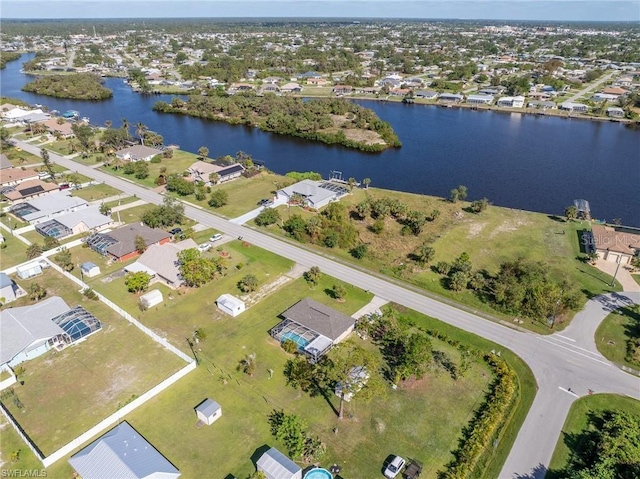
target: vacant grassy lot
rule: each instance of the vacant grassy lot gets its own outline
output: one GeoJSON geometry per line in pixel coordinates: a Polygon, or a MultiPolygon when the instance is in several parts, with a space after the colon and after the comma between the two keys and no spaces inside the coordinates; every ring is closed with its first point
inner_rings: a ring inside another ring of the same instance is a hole
{"type": "Polygon", "coordinates": [[[4,153],[9,159],[14,167],[27,167],[34,164],[42,163],[42,159],[38,156],[20,149],[16,148],[10,148],[8,149],[3,149],[2,153],[4,153]]]}
{"type": "MultiPolygon", "coordinates": [[[[353,219],[352,223],[358,230],[360,242],[368,245],[368,253],[364,259],[356,260],[345,250],[320,246],[312,246],[333,256],[417,285],[429,291],[505,319],[509,318],[478,298],[472,291],[454,292],[446,288],[441,276],[430,269],[421,267],[411,259],[411,253],[424,242],[430,242],[435,250],[435,257],[431,264],[441,261],[451,262],[463,252],[469,253],[474,269],[485,269],[493,275],[497,272],[501,263],[521,257],[547,264],[552,278],[559,281],[565,279],[580,290],[584,301],[596,294],[622,290],[618,282],[614,288],[609,287],[612,278],[577,258],[581,255],[578,232],[589,227],[588,223],[574,222],[568,223],[542,214],[492,206],[482,214],[467,213],[468,203],[452,203],[433,197],[371,188],[367,190],[356,189],[342,201],[353,207],[368,196],[374,199],[384,197],[401,200],[411,209],[430,213],[437,209],[440,213],[435,221],[428,222],[418,236],[400,234],[402,226],[391,217],[384,219],[384,231],[377,235],[370,230],[373,220],[369,217],[363,220],[353,219]]],[[[550,328],[529,320],[524,325],[539,332],[548,332],[550,328]]],[[[271,225],[270,230],[278,234],[285,235],[279,225],[271,225]]],[[[281,215],[285,221],[289,214],[285,207],[280,209],[281,215]]],[[[291,214],[300,214],[300,209],[291,209],[291,214]]],[[[304,218],[313,214],[305,211],[304,218]]]]}
{"type": "MultiPolygon", "coordinates": [[[[7,214],[0,215],[0,221],[7,226],[12,229],[18,229],[29,225],[29,223],[23,221],[16,216],[12,214],[7,213],[7,214]]],[[[3,202],[0,207],[5,208],[3,207],[11,206],[7,202],[3,202]]],[[[2,230],[3,235],[9,233],[5,231],[7,230],[2,230]]]]}
{"type": "Polygon", "coordinates": [[[42,464],[25,444],[14,429],[8,422],[3,415],[0,415],[0,435],[2,439],[2,447],[0,450],[0,475],[6,470],[18,470],[22,471],[31,470],[44,470],[42,464]],[[17,453],[17,460],[13,461],[13,456],[17,453]]]}
{"type": "Polygon", "coordinates": [[[135,206],[121,211],[112,213],[111,216],[114,221],[118,221],[118,216],[123,223],[141,222],[140,221],[141,216],[148,210],[154,207],[156,205],[148,204],[143,204],[145,205],[135,206]]]}
{"type": "Polygon", "coordinates": [[[97,185],[88,186],[80,189],[76,189],[72,191],[72,196],[74,196],[82,198],[89,202],[115,196],[121,193],[120,191],[108,185],[104,184],[95,184],[97,185]]]}
{"type": "MultiPolygon", "coordinates": [[[[19,281],[25,289],[33,281],[46,288],[48,297],[57,295],[62,297],[69,306],[81,305],[102,321],[103,329],[91,336],[85,341],[61,351],[52,351],[33,360],[23,363],[26,372],[23,377],[24,385],[13,387],[24,407],[19,410],[11,400],[4,403],[45,455],[49,454],[128,402],[146,391],[185,365],[183,361],[157,344],[132,325],[101,303],[88,300],[78,293],[75,285],[50,268],[41,276],[29,281],[19,281]]],[[[25,298],[15,302],[14,307],[30,302],[25,298]]]]}
{"type": "Polygon", "coordinates": [[[595,339],[598,350],[608,359],[616,363],[636,369],[640,369],[640,362],[630,362],[626,360],[627,350],[627,342],[632,339],[640,338],[640,306],[622,308],[615,312],[608,315],[598,328],[596,332],[595,339]]]}
{"type": "Polygon", "coordinates": [[[5,230],[0,230],[0,232],[3,236],[6,247],[0,249],[0,264],[2,265],[2,269],[17,265],[27,260],[25,252],[26,253],[27,246],[22,242],[5,230]]]}
{"type": "Polygon", "coordinates": [[[597,394],[590,396],[586,396],[575,401],[570,410],[564,425],[549,467],[549,471],[546,476],[547,479],[561,479],[567,477],[561,470],[568,465],[567,464],[572,451],[567,442],[570,435],[579,433],[587,428],[588,420],[588,416],[592,413],[600,413],[607,410],[623,411],[634,414],[640,415],[640,402],[628,397],[611,394],[597,394]]]}

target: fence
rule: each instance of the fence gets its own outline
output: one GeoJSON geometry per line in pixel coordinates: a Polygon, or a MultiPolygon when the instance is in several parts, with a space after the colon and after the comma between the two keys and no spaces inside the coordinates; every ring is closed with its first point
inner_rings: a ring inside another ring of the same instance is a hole
{"type": "Polygon", "coordinates": [[[24,442],[31,450],[38,459],[44,464],[45,459],[42,453],[26,434],[15,420],[11,414],[0,401],[0,410],[5,417],[15,430],[24,442]]]}

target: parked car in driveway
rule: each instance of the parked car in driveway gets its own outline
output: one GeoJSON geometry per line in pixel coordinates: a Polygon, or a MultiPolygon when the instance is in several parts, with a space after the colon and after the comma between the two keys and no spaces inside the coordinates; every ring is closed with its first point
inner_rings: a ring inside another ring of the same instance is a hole
{"type": "Polygon", "coordinates": [[[172,235],[176,235],[182,233],[182,229],[178,227],[177,227],[168,231],[168,233],[172,235]]]}
{"type": "Polygon", "coordinates": [[[212,235],[209,240],[210,242],[214,242],[220,240],[223,236],[222,234],[218,233],[213,235],[212,235]]]}
{"type": "Polygon", "coordinates": [[[393,479],[400,473],[406,462],[402,457],[398,456],[392,456],[391,460],[386,467],[384,471],[384,476],[389,479],[393,479]]]}
{"type": "Polygon", "coordinates": [[[208,250],[212,247],[212,244],[208,242],[206,242],[206,243],[199,244],[197,248],[200,252],[204,252],[208,250]]]}
{"type": "Polygon", "coordinates": [[[270,206],[274,204],[274,200],[269,198],[265,199],[261,199],[263,200],[259,201],[258,205],[265,207],[266,207],[270,206]]]}

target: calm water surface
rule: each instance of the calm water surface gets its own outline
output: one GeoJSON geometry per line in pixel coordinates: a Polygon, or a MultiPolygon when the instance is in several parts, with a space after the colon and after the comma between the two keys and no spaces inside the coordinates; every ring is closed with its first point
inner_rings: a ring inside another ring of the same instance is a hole
{"type": "Polygon", "coordinates": [[[148,96],[136,94],[120,79],[106,79],[105,85],[114,91],[114,98],[101,102],[64,100],[23,92],[19,89],[32,78],[20,73],[21,63],[33,57],[27,54],[20,60],[9,63],[0,73],[1,95],[22,99],[30,104],[39,103],[62,112],[73,109],[90,118],[92,124],[103,125],[106,119],[119,126],[125,117],[131,125],[141,122],[164,136],[165,142],[178,144],[182,149],[194,152],[203,145],[209,148],[212,157],[235,153],[242,150],[265,162],[270,169],[278,173],[293,171],[317,171],[328,177],[332,170],[342,171],[344,177],[372,178],[372,186],[430,195],[447,196],[450,189],[460,184],[468,186],[469,199],[487,197],[495,205],[558,214],[577,197],[589,200],[594,217],[609,220],[620,217],[626,225],[640,226],[640,130],[615,123],[466,110],[370,101],[358,102],[372,109],[383,119],[391,123],[403,143],[403,147],[378,154],[367,154],[337,146],[329,146],[263,132],[256,129],[176,115],[159,114],[152,111],[153,104],[159,100],[172,101],[168,95],[148,96]]]}

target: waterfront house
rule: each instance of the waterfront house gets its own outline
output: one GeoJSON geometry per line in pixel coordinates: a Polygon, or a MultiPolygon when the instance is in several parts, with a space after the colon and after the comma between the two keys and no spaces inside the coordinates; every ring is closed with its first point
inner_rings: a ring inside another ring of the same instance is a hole
{"type": "Polygon", "coordinates": [[[72,128],[72,123],[65,121],[59,122],[58,118],[53,118],[39,123],[47,129],[47,131],[53,135],[57,135],[65,139],[72,138],[74,135],[72,128]]]}
{"type": "Polygon", "coordinates": [[[297,83],[293,82],[283,85],[280,89],[282,93],[299,93],[302,91],[302,87],[297,83]]]}
{"type": "Polygon", "coordinates": [[[415,97],[417,98],[421,98],[429,100],[434,100],[438,98],[438,93],[434,91],[426,90],[419,90],[415,92],[415,97]]]}
{"type": "Polygon", "coordinates": [[[348,95],[352,93],[353,91],[353,87],[346,85],[335,85],[332,90],[333,93],[337,95],[348,95]]]}
{"type": "Polygon", "coordinates": [[[494,95],[482,95],[477,94],[473,95],[467,95],[466,103],[477,105],[489,105],[493,103],[494,99],[494,95]]]}
{"type": "Polygon", "coordinates": [[[624,110],[622,108],[618,107],[608,107],[606,111],[607,116],[614,118],[624,118],[625,114],[624,110]]]}
{"type": "Polygon", "coordinates": [[[588,111],[588,106],[584,104],[565,101],[567,102],[563,102],[560,106],[560,109],[571,112],[582,113],[587,113],[588,111]]]}
{"type": "Polygon", "coordinates": [[[630,264],[633,258],[640,256],[640,234],[626,232],[617,230],[613,227],[597,224],[592,225],[592,239],[591,243],[602,260],[619,263],[622,265],[630,264]]]}
{"type": "Polygon", "coordinates": [[[117,158],[122,160],[129,161],[150,161],[153,157],[157,155],[162,154],[162,150],[161,150],[143,145],[136,145],[129,147],[116,151],[115,154],[117,158]]]}
{"type": "Polygon", "coordinates": [[[463,101],[465,97],[461,94],[445,93],[440,93],[438,99],[440,101],[450,103],[458,103],[463,101]]]}
{"type": "Polygon", "coordinates": [[[503,97],[498,100],[497,106],[501,107],[518,108],[523,108],[525,100],[524,96],[516,96],[514,97],[503,97]]]}
{"type": "Polygon", "coordinates": [[[216,183],[222,183],[240,177],[245,170],[243,166],[238,163],[233,163],[229,165],[221,165],[216,163],[204,161],[197,161],[190,166],[187,170],[190,181],[200,181],[210,186],[212,183],[209,178],[212,173],[216,173],[218,175],[218,179],[216,183]]]}
{"type": "Polygon", "coordinates": [[[527,105],[529,108],[533,108],[545,110],[550,109],[555,109],[557,106],[555,102],[551,101],[543,101],[533,100],[535,101],[529,101],[527,105]]]}
{"type": "Polygon", "coordinates": [[[336,201],[348,193],[348,189],[339,184],[326,181],[317,181],[306,179],[277,191],[276,195],[277,199],[283,200],[289,202],[298,197],[307,206],[317,209],[321,208],[333,201],[336,201]]]}

